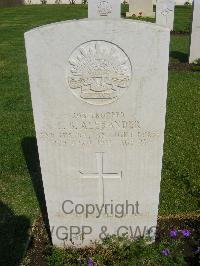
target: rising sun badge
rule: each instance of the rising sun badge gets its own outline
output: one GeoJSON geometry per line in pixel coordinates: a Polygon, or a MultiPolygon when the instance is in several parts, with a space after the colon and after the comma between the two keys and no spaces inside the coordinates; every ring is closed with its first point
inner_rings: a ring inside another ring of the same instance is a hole
{"type": "Polygon", "coordinates": [[[67,80],[72,93],[80,99],[88,103],[96,105],[102,105],[111,103],[118,99],[128,88],[130,84],[132,73],[132,69],[130,61],[128,57],[124,51],[116,45],[112,43],[104,41],[91,41],[81,45],[74,50],[71,55],[69,59],[67,75],[67,80]]]}

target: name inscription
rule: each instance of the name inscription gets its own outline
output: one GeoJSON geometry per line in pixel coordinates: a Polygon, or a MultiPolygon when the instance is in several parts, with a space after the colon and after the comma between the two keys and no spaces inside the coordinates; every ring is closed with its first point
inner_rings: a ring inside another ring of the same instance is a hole
{"type": "Polygon", "coordinates": [[[159,136],[158,132],[154,132],[146,130],[141,126],[139,121],[132,119],[127,118],[124,112],[97,112],[95,113],[74,113],[69,116],[63,116],[62,121],[57,118],[56,127],[52,130],[42,130],[39,134],[41,139],[45,141],[51,141],[57,144],[64,145],[76,146],[93,145],[103,145],[110,146],[114,144],[120,144],[124,146],[128,146],[136,144],[144,144],[156,140],[159,136]]]}

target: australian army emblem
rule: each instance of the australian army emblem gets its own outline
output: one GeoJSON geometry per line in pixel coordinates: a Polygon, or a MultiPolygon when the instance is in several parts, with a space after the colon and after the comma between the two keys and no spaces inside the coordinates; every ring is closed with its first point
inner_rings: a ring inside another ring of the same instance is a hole
{"type": "Polygon", "coordinates": [[[113,102],[119,98],[125,91],[129,86],[131,79],[132,73],[132,69],[130,61],[128,57],[123,50],[116,45],[112,43],[104,41],[91,41],[81,45],[73,51],[69,59],[67,75],[67,80],[72,93],[80,99],[88,103],[96,105],[102,105],[107,104],[113,102]]]}

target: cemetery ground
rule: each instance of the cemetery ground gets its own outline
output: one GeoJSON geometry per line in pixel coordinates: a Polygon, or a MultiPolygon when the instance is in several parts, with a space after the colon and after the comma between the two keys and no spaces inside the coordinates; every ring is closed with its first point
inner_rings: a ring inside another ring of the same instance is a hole
{"type": "MultiPolygon", "coordinates": [[[[87,6],[73,5],[49,5],[47,6],[26,6],[0,9],[0,54],[1,124],[1,153],[0,160],[1,170],[0,189],[1,193],[0,204],[0,213],[1,217],[0,224],[0,265],[15,265],[22,259],[29,243],[28,256],[25,261],[31,265],[45,265],[45,247],[48,243],[41,217],[41,212],[45,221],[45,206],[35,135],[29,87],[24,41],[24,32],[41,25],[69,19],[79,19],[87,16],[87,6]],[[35,224],[31,239],[31,226],[35,224]]],[[[188,65],[189,33],[192,9],[189,5],[182,7],[176,7],[175,14],[175,24],[174,31],[171,35],[170,57],[168,91],[165,139],[159,213],[160,235],[167,235],[170,229],[176,228],[180,229],[186,228],[190,230],[193,238],[197,237],[199,233],[200,215],[200,112],[199,104],[200,100],[200,72],[198,66],[192,66],[188,65]]],[[[122,16],[127,10],[127,5],[122,10],[122,16]]]]}

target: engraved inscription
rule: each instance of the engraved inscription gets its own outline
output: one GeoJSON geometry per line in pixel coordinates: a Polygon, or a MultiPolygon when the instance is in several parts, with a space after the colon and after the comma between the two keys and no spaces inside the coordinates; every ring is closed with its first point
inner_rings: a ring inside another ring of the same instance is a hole
{"type": "Polygon", "coordinates": [[[79,46],[71,55],[69,59],[69,65],[68,67],[69,71],[67,74],[67,78],[69,86],[73,94],[80,99],[88,103],[95,105],[102,105],[111,103],[117,100],[125,91],[129,86],[131,79],[132,73],[132,69],[130,61],[128,57],[123,50],[116,45],[112,43],[104,41],[90,41],[79,46]]]}
{"type": "Polygon", "coordinates": [[[79,171],[81,176],[81,178],[87,179],[91,179],[95,178],[99,179],[99,195],[100,203],[103,204],[104,204],[104,179],[119,179],[119,181],[122,177],[122,171],[118,173],[116,172],[105,172],[104,169],[104,153],[102,152],[96,152],[97,171],[96,173],[84,173],[81,171],[79,171]]]}
{"type": "Polygon", "coordinates": [[[105,0],[99,0],[97,5],[98,9],[98,12],[100,16],[107,16],[112,12],[112,8],[109,2],[105,0]]]}
{"type": "Polygon", "coordinates": [[[160,135],[159,132],[150,131],[142,127],[139,121],[134,118],[134,116],[126,117],[125,112],[95,112],[93,113],[74,113],[70,115],[63,115],[62,122],[58,116],[56,120],[55,128],[48,129],[40,131],[40,139],[44,141],[50,141],[58,145],[83,146],[92,146],[96,145],[100,147],[105,146],[120,145],[125,146],[145,145],[149,143],[158,139],[160,135]]]}
{"type": "Polygon", "coordinates": [[[169,0],[167,3],[165,0],[163,1],[159,4],[163,7],[162,8],[160,12],[163,16],[167,16],[169,13],[173,12],[174,8],[174,2],[173,0],[171,1],[169,0]]]}

